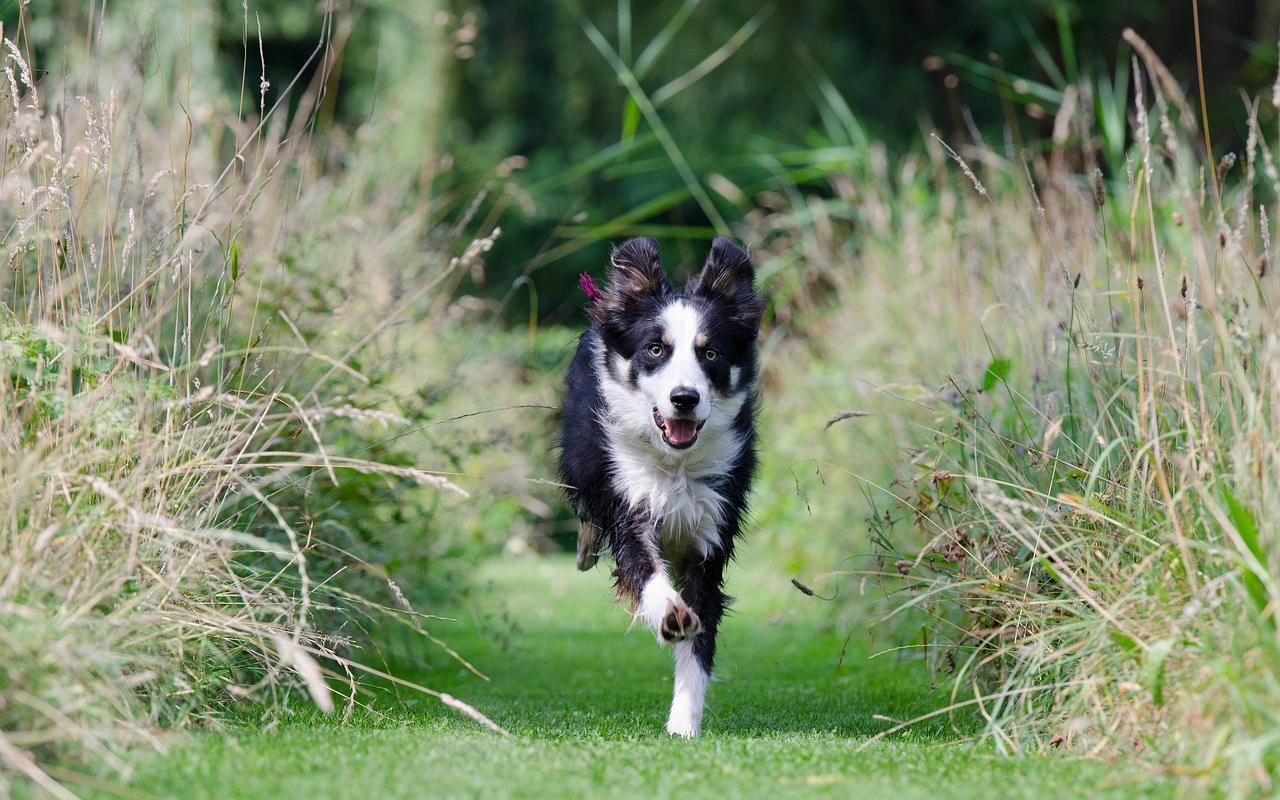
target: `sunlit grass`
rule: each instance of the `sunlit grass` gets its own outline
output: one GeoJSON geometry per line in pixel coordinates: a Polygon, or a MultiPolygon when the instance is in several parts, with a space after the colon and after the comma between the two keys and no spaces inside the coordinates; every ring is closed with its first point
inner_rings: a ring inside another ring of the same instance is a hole
{"type": "Polygon", "coordinates": [[[976,712],[938,718],[861,750],[858,746],[902,715],[919,714],[945,700],[919,659],[899,653],[870,659],[865,634],[848,641],[829,625],[822,602],[795,591],[772,561],[770,548],[748,544],[727,586],[739,600],[722,630],[718,681],[712,685],[703,736],[694,742],[675,739],[662,732],[670,691],[670,652],[657,648],[648,630],[625,632],[629,615],[609,598],[607,571],[575,572],[571,558],[506,558],[482,564],[475,577],[485,591],[451,614],[459,621],[442,629],[471,656],[488,681],[437,657],[423,658],[412,647],[397,651],[407,674],[424,673],[422,680],[475,700],[514,734],[509,738],[488,737],[429,703],[391,694],[344,726],[302,709],[265,731],[251,719],[222,733],[200,732],[176,738],[166,758],[146,758],[131,789],[192,797],[337,794],[352,784],[380,797],[415,797],[427,786],[440,796],[532,797],[553,796],[625,797],[717,794],[732,797],[821,796],[868,793],[914,798],[979,798],[999,786],[1003,797],[1041,797],[1055,793],[1108,797],[1160,797],[1170,782],[1134,769],[1052,755],[1015,760],[997,758],[990,746],[963,744],[981,722],[976,712]]]}

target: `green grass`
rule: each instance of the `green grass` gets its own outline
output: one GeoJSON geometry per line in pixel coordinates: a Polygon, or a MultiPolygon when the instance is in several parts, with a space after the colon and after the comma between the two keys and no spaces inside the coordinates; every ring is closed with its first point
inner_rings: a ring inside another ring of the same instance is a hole
{"type": "Polygon", "coordinates": [[[483,589],[456,622],[434,627],[492,679],[487,683],[434,653],[420,653],[419,680],[471,702],[513,733],[509,739],[490,734],[427,697],[387,693],[346,725],[311,711],[288,712],[277,725],[246,722],[223,731],[175,735],[166,754],[145,757],[130,787],[132,793],[199,797],[632,797],[663,796],[776,797],[782,794],[938,797],[1134,796],[1167,794],[1170,788],[1128,767],[1055,755],[1007,759],[965,740],[978,728],[970,715],[951,720],[941,717],[858,750],[864,740],[890,726],[875,714],[901,718],[937,708],[947,698],[931,689],[921,661],[891,654],[869,659],[868,645],[849,642],[828,624],[821,602],[795,591],[784,576],[760,567],[751,556],[733,572],[730,590],[743,597],[724,626],[718,682],[713,685],[702,738],[689,743],[661,733],[670,688],[669,657],[643,629],[626,633],[627,615],[609,600],[606,571],[577,574],[566,558],[493,561],[481,572],[483,589]]]}

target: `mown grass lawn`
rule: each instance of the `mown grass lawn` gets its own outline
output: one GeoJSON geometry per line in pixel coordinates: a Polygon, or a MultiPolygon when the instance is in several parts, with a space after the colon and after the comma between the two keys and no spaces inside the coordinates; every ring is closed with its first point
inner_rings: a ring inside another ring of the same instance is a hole
{"type": "Polygon", "coordinates": [[[487,682],[430,652],[418,679],[474,704],[513,734],[509,739],[493,735],[430,698],[390,692],[346,726],[309,710],[265,726],[248,723],[222,731],[193,733],[171,741],[168,754],[144,758],[130,792],[188,798],[273,797],[788,797],[800,795],[914,798],[1164,796],[1171,788],[1135,768],[1052,755],[1008,760],[964,741],[975,728],[974,719],[936,719],[858,750],[864,740],[889,726],[881,717],[909,718],[946,702],[942,692],[932,692],[921,662],[885,656],[869,660],[866,645],[848,644],[824,623],[819,601],[796,592],[782,575],[739,565],[729,589],[741,598],[723,630],[720,681],[713,685],[702,738],[692,742],[672,740],[662,733],[670,686],[668,653],[659,651],[647,631],[626,631],[627,615],[608,600],[606,571],[577,574],[567,558],[495,561],[482,572],[485,590],[464,619],[434,628],[492,679],[487,682]]]}

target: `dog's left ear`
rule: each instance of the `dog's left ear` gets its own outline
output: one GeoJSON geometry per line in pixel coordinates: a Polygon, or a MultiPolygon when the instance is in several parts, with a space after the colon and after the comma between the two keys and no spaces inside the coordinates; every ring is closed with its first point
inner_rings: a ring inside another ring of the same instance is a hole
{"type": "Polygon", "coordinates": [[[657,240],[649,237],[638,237],[627,240],[612,251],[610,258],[609,282],[601,297],[590,304],[588,314],[593,321],[603,326],[613,316],[637,313],[646,300],[659,296],[669,288],[661,262],[657,240]]]}
{"type": "Polygon", "coordinates": [[[754,269],[749,255],[725,237],[715,237],[702,271],[691,280],[688,288],[689,294],[723,302],[726,306],[732,320],[754,331],[758,329],[764,308],[764,301],[754,287],[754,269]]]}

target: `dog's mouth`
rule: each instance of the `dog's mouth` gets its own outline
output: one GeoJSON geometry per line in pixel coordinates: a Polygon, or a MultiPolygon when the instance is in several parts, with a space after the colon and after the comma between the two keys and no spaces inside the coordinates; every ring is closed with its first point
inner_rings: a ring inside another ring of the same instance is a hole
{"type": "Polygon", "coordinates": [[[669,446],[675,449],[686,449],[694,444],[705,422],[700,422],[694,419],[674,418],[665,418],[655,406],[652,413],[654,422],[660,431],[664,442],[669,446]]]}

